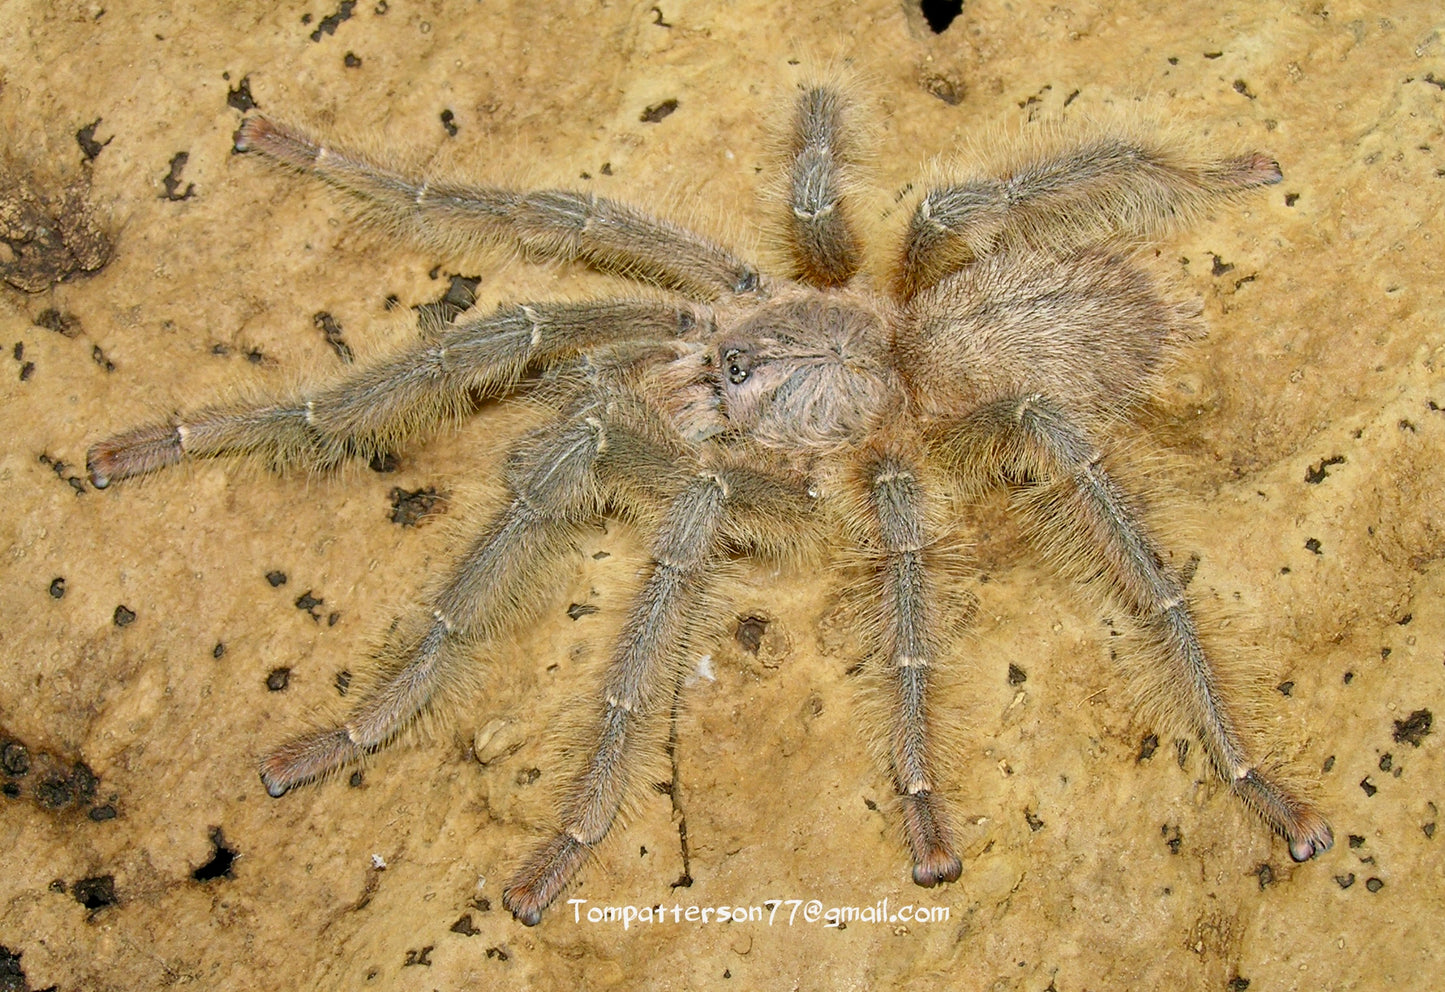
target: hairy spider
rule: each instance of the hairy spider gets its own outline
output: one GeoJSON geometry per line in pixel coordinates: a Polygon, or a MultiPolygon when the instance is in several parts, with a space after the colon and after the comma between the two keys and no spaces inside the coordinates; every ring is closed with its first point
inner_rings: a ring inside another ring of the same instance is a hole
{"type": "Polygon", "coordinates": [[[650,719],[668,711],[693,651],[717,632],[709,579],[730,559],[757,554],[785,562],[820,535],[842,535],[862,564],[868,661],[888,687],[887,755],[919,886],[957,880],[962,869],[935,776],[928,692],[943,639],[939,584],[958,554],[940,541],[950,487],[1006,486],[1048,556],[1103,583],[1150,643],[1173,707],[1203,742],[1215,769],[1303,861],[1330,848],[1333,835],[1318,809],[1255,765],[1205,654],[1180,580],[1103,462],[1102,444],[1143,398],[1171,345],[1196,333],[1199,307],[1171,299],[1141,264],[1138,247],[1216,200],[1281,181],[1278,165],[1262,154],[1199,161],[1134,138],[1108,134],[1018,159],[1004,176],[937,185],[917,203],[884,287],[862,275],[863,249],[846,194],[859,172],[855,105],[837,86],[802,87],[788,129],[783,231],[791,272],[773,279],[713,240],[612,200],[566,190],[524,191],[423,179],[258,116],[243,122],[236,143],[345,189],[388,223],[447,248],[487,238],[545,260],[580,261],[668,292],[586,302],[534,302],[463,316],[426,340],[324,387],[270,403],[220,406],[121,433],[92,447],[87,464],[97,488],[196,456],[258,454],[275,467],[328,468],[347,458],[375,456],[472,411],[481,399],[530,388],[558,409],[558,418],[517,445],[506,467],[508,497],[401,639],[388,668],[340,726],[295,737],[264,757],[260,775],[271,796],[344,767],[387,743],[437,702],[439,692],[477,653],[532,617],[548,578],[584,524],[616,511],[650,526],[650,561],[601,683],[588,759],[560,803],[559,827],[505,887],[504,903],[530,926],[577,873],[618,816],[650,719]]]}

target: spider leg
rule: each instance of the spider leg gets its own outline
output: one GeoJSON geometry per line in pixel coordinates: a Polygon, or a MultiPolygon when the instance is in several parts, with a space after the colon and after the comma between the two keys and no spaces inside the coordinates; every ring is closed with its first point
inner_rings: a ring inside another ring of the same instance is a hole
{"type": "Polygon", "coordinates": [[[845,285],[859,268],[861,246],[844,213],[843,188],[848,160],[844,97],[830,86],[807,87],[798,99],[789,137],[790,158],[787,231],[795,278],[820,288],[845,285]]]}
{"type": "Polygon", "coordinates": [[[867,501],[882,554],[875,576],[882,626],[878,653],[885,665],[892,698],[889,756],[894,783],[904,807],[904,822],[914,862],[913,879],[925,888],[959,879],[961,868],[940,798],[935,792],[926,704],[932,663],[937,654],[937,642],[930,609],[931,585],[926,559],[928,540],[923,492],[911,462],[890,453],[873,459],[866,467],[867,501]]]}
{"type": "Polygon", "coordinates": [[[1205,655],[1180,579],[1164,560],[1124,491],[1103,469],[1101,452],[1061,408],[1041,396],[1030,396],[987,406],[956,433],[954,441],[977,448],[980,440],[1013,480],[1027,480],[1019,503],[1038,529],[1049,536],[1061,556],[1069,556],[1081,574],[1100,574],[1147,634],[1162,648],[1176,705],[1202,741],[1214,765],[1235,793],[1287,841],[1293,859],[1301,862],[1330,849],[1334,836],[1320,811],[1310,802],[1269,778],[1256,767],[1222,698],[1218,676],[1205,655]]]}
{"type": "Polygon", "coordinates": [[[299,128],[252,116],[242,122],[235,145],[240,151],[255,151],[315,176],[361,199],[381,220],[415,232],[422,240],[448,248],[462,247],[479,239],[512,244],[546,259],[565,260],[579,259],[597,268],[683,291],[704,299],[759,291],[759,270],[710,239],[610,199],[568,190],[524,191],[440,181],[392,169],[358,152],[326,145],[299,128]]]}
{"type": "Polygon", "coordinates": [[[596,484],[596,464],[608,447],[608,432],[599,416],[602,404],[585,405],[568,422],[535,435],[534,443],[515,453],[509,483],[511,498],[459,560],[431,604],[430,615],[406,644],[401,664],[358,702],[341,726],[298,736],[264,756],[260,773],[269,793],[277,798],[295,786],[338,770],[388,742],[430,706],[439,691],[456,682],[480,642],[491,640],[523,623],[544,600],[552,565],[571,547],[576,525],[601,513],[602,503],[596,484]]]}
{"type": "Polygon", "coordinates": [[[383,361],[356,370],[331,385],[283,401],[205,408],[191,415],[132,429],[93,445],[86,459],[92,482],[98,488],[177,463],[184,458],[256,453],[277,469],[295,466],[325,469],[352,455],[367,458],[393,450],[411,437],[460,418],[478,399],[508,393],[527,374],[601,344],[627,340],[669,340],[712,318],[698,306],[626,300],[575,304],[555,303],[503,306],[491,315],[465,318],[447,327],[437,340],[419,343],[383,361]]]}
{"type": "Polygon", "coordinates": [[[900,298],[907,299],[978,258],[1015,247],[1055,253],[1104,243],[1125,247],[1153,237],[1202,210],[1209,202],[1282,181],[1278,163],[1259,153],[1201,163],[1186,161],[1138,142],[1102,137],[1057,155],[1021,162],[1004,178],[979,179],[929,190],[914,211],[906,237],[896,290],[900,298]]]}
{"type": "Polygon", "coordinates": [[[503,903],[524,925],[535,925],[609,831],[625,800],[636,756],[654,740],[642,731],[651,716],[675,697],[688,646],[707,622],[706,580],[753,517],[768,518],[777,529],[780,517],[805,513],[808,500],[797,487],[744,468],[714,468],[690,477],[671,500],[651,545],[652,562],[647,579],[631,607],[603,681],[595,747],[562,805],[559,832],[533,852],[504,890],[503,903]]]}

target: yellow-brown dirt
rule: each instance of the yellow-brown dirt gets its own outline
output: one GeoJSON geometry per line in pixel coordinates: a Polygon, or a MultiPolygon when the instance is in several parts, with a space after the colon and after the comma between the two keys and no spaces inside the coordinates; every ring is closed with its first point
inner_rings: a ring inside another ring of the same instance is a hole
{"type": "Polygon", "coordinates": [[[1442,973],[1444,734],[1396,735],[1415,710],[1445,715],[1445,293],[1445,18],[1435,0],[1191,4],[975,0],[938,36],[910,3],[459,4],[364,0],[335,22],[331,5],[86,3],[12,0],[0,6],[0,162],[56,191],[88,171],[91,203],[115,243],[103,269],[35,293],[0,287],[6,363],[0,388],[1,733],[11,746],[0,799],[0,939],[31,988],[85,989],[740,988],[1241,989],[1425,989],[1442,973]],[[341,708],[336,685],[449,557],[468,492],[482,504],[523,416],[500,408],[403,456],[397,472],[279,478],[234,464],[204,463],[99,493],[83,481],[86,446],[111,431],[239,389],[280,389],[338,363],[312,315],[329,311],[361,360],[414,330],[408,307],[438,298],[452,273],[481,275],[480,304],[567,294],[597,281],[554,269],[437,258],[354,231],[333,195],[230,150],[242,83],[264,112],[361,135],[477,177],[565,182],[637,202],[744,239],[767,218],[754,193],[772,174],[766,123],[804,64],[822,55],[861,67],[878,108],[876,232],[896,234],[905,218],[893,198],[935,158],[1004,130],[1141,110],[1222,149],[1264,148],[1281,162],[1285,183],[1170,240],[1161,259],[1204,304],[1211,335],[1185,352],[1152,410],[1177,560],[1199,556],[1189,591],[1209,615],[1234,615],[1263,681],[1255,701],[1282,756],[1317,784],[1338,840],[1326,857],[1301,866],[1169,735],[1141,761],[1149,732],[1109,661],[1110,629],[1081,590],[1046,573],[992,512],[979,514],[980,608],[939,711],[956,727],[946,775],[966,868],[959,883],[928,892],[911,885],[886,775],[869,754],[838,605],[816,576],[764,577],[736,605],[771,618],[758,653],[723,648],[678,720],[676,806],[686,818],[691,887],[672,887],[684,871],[674,801],[649,791],[576,886],[537,928],[524,929],[500,908],[501,884],[547,827],[558,776],[546,731],[598,654],[638,564],[638,536],[614,521],[581,548],[545,619],[488,668],[482,692],[423,740],[393,747],[370,762],[357,788],[337,780],[270,800],[256,778],[257,755],[302,725],[341,708]],[[587,907],[754,906],[775,898],[866,905],[947,907],[940,924],[763,922],[588,923],[587,907]],[[456,496],[446,520],[411,529],[391,523],[389,491],[430,486],[456,496]],[[196,881],[218,838],[237,855],[226,876],[196,881]],[[88,167],[75,134],[98,120],[88,167]],[[476,733],[499,719],[501,728],[476,760],[476,733]],[[677,110],[653,124],[640,118],[669,99],[677,110]],[[277,668],[291,669],[284,692],[266,686],[277,668]],[[568,603],[603,607],[571,620],[568,603]]]}

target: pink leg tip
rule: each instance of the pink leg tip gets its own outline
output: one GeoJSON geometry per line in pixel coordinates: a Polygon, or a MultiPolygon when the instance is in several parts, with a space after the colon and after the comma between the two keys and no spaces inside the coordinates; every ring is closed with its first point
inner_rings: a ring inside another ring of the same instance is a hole
{"type": "Polygon", "coordinates": [[[260,777],[269,795],[277,799],[294,787],[329,774],[362,757],[364,750],[353,743],[345,727],[294,738],[270,753],[263,759],[260,770],[260,777]]]}
{"type": "Polygon", "coordinates": [[[912,872],[913,882],[922,887],[931,888],[943,882],[955,882],[961,875],[962,866],[960,859],[948,850],[940,848],[930,852],[925,860],[915,864],[912,872]]]}
{"type": "Polygon", "coordinates": [[[913,881],[920,886],[931,888],[942,882],[954,882],[960,877],[962,868],[961,861],[953,851],[951,834],[944,819],[939,798],[929,791],[903,796],[906,829],[914,858],[913,881]]]}
{"type": "Polygon", "coordinates": [[[1332,848],[1334,840],[1331,828],[1317,814],[1301,824],[1301,832],[1287,837],[1291,858],[1296,862],[1304,862],[1323,854],[1332,848]]]}
{"type": "Polygon", "coordinates": [[[151,472],[178,463],[184,455],[180,433],[172,423],[141,426],[92,445],[87,454],[87,468],[93,486],[103,490],[115,481],[151,472]]]}
{"type": "Polygon", "coordinates": [[[542,913],[556,898],[581,868],[590,854],[590,848],[565,833],[559,833],[544,845],[535,851],[503,892],[503,904],[523,926],[534,926],[541,921],[542,913]]]}

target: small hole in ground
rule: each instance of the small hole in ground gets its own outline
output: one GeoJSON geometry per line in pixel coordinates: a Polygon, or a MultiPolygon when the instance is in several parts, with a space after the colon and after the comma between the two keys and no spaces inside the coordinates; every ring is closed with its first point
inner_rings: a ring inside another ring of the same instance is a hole
{"type": "Polygon", "coordinates": [[[214,847],[214,853],[212,859],[192,872],[192,878],[197,881],[205,882],[220,878],[232,876],[232,868],[237,852],[227,847],[221,829],[216,827],[210,830],[210,839],[214,847]]]}
{"type": "Polygon", "coordinates": [[[936,34],[942,34],[961,13],[963,5],[962,0],[921,0],[920,7],[923,14],[932,31],[936,34]]]}
{"type": "Polygon", "coordinates": [[[116,899],[113,875],[104,875],[78,880],[71,888],[72,896],[86,908],[93,911],[114,904],[116,899]]]}

